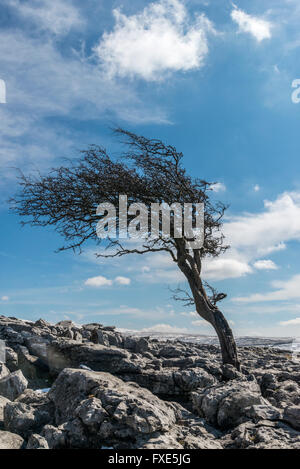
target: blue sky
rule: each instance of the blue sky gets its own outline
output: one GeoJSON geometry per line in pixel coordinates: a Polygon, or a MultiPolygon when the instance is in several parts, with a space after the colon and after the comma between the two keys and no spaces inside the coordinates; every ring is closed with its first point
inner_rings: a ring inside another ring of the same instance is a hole
{"type": "Polygon", "coordinates": [[[6,103],[0,103],[1,230],[0,313],[30,319],[42,317],[54,322],[66,317],[78,322],[95,321],[124,328],[212,333],[211,328],[198,318],[192,310],[170,300],[168,286],[175,287],[183,280],[168,258],[157,254],[103,262],[95,258],[95,248],[91,243],[80,256],[69,252],[55,254],[62,241],[56,233],[48,229],[20,228],[18,218],[9,212],[6,199],[16,191],[16,166],[27,173],[37,169],[44,171],[62,162],[63,157],[76,158],[80,150],[92,143],[101,144],[115,156],[119,150],[111,135],[110,126],[118,125],[144,135],[161,139],[176,146],[184,155],[185,165],[193,175],[216,182],[214,196],[231,205],[225,218],[224,231],[232,247],[222,258],[204,263],[204,277],[229,296],[221,305],[237,335],[300,336],[300,164],[299,151],[300,105],[292,101],[292,82],[300,77],[299,55],[300,41],[300,6],[298,0],[241,0],[235,4],[224,0],[158,0],[154,1],[54,0],[2,0],[0,8],[0,78],[6,83],[6,103]]]}

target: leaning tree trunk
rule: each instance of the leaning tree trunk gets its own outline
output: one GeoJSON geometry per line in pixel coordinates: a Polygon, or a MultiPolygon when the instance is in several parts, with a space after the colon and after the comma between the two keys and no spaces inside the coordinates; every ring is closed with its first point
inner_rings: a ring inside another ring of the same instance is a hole
{"type": "Polygon", "coordinates": [[[221,349],[223,364],[228,364],[232,365],[239,370],[240,366],[235,340],[231,329],[227,321],[221,311],[214,305],[211,302],[207,296],[202,284],[200,276],[197,271],[193,271],[187,267],[185,263],[179,263],[179,267],[185,275],[187,279],[191,289],[197,313],[204,319],[210,323],[214,328],[218,336],[221,349]]]}
{"type": "Polygon", "coordinates": [[[225,364],[230,364],[239,370],[240,369],[240,365],[238,357],[237,349],[234,337],[231,329],[227,321],[221,311],[216,308],[213,312],[213,322],[212,324],[218,336],[220,344],[223,362],[225,364]]]}
{"type": "Polygon", "coordinates": [[[184,248],[179,246],[178,266],[185,276],[189,284],[193,297],[197,313],[205,320],[209,322],[214,328],[218,336],[222,354],[223,364],[228,364],[232,365],[239,370],[240,366],[236,345],[232,331],[226,319],[219,309],[211,302],[206,293],[201,280],[201,260],[199,256],[193,257],[187,255],[184,248]]]}
{"type": "Polygon", "coordinates": [[[240,366],[235,340],[231,329],[227,321],[221,311],[216,307],[211,304],[207,299],[203,297],[203,293],[199,291],[194,295],[196,309],[198,313],[201,317],[209,322],[214,328],[218,336],[219,341],[221,349],[223,364],[230,364],[239,370],[240,366]]]}
{"type": "Polygon", "coordinates": [[[227,321],[222,313],[218,308],[207,305],[203,309],[203,301],[195,301],[196,309],[199,315],[203,318],[207,320],[214,328],[218,336],[219,341],[222,355],[223,364],[230,364],[239,370],[240,366],[235,340],[231,329],[227,321]]]}

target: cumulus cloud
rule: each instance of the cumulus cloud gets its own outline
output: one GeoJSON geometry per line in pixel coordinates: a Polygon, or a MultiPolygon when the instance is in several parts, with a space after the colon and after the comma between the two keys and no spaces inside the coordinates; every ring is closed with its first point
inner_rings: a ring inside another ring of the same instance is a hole
{"type": "Polygon", "coordinates": [[[204,262],[203,270],[205,278],[210,279],[217,280],[241,277],[247,274],[252,273],[252,269],[247,262],[232,258],[217,258],[215,259],[209,259],[204,262]]]}
{"type": "Polygon", "coordinates": [[[206,321],[202,319],[200,319],[198,320],[192,321],[192,324],[195,326],[207,327],[211,327],[211,325],[206,321]]]}
{"type": "Polygon", "coordinates": [[[1,299],[1,301],[8,301],[9,299],[9,297],[7,296],[2,296],[1,299]]]}
{"type": "Polygon", "coordinates": [[[293,320],[283,321],[279,322],[279,325],[282,326],[287,326],[300,325],[300,316],[299,318],[291,319],[293,320]]]}
{"type": "Polygon", "coordinates": [[[237,216],[228,217],[223,226],[223,232],[225,236],[225,243],[230,245],[230,249],[223,255],[215,259],[207,259],[203,264],[203,272],[205,277],[217,280],[240,277],[254,272],[253,266],[256,269],[274,270],[277,266],[273,261],[269,260],[259,259],[263,256],[268,256],[275,252],[286,249],[288,241],[300,241],[300,192],[285,192],[272,201],[264,200],[264,210],[257,213],[247,213],[237,216]]]}
{"type": "Polygon", "coordinates": [[[187,71],[197,69],[203,66],[206,57],[208,53],[208,33],[215,33],[213,25],[204,14],[198,15],[192,20],[189,16],[182,0],[162,0],[151,3],[141,12],[131,16],[127,16],[118,9],[113,10],[115,21],[115,26],[112,32],[103,34],[100,43],[93,49],[110,75],[137,77],[150,81],[163,79],[168,72],[187,71]]]}
{"type": "Polygon", "coordinates": [[[188,329],[186,328],[178,327],[167,324],[156,324],[158,325],[150,326],[152,327],[142,329],[141,332],[152,333],[150,332],[169,333],[177,333],[175,334],[187,333],[188,331],[188,329]]]}
{"type": "Polygon", "coordinates": [[[184,312],[180,313],[181,315],[189,317],[197,317],[199,316],[197,312],[195,311],[191,311],[193,312],[184,312]]]}
{"type": "Polygon", "coordinates": [[[127,277],[122,276],[118,276],[113,280],[107,278],[103,276],[95,276],[97,277],[92,277],[88,279],[83,283],[87,286],[89,286],[99,288],[108,286],[112,286],[113,284],[126,286],[130,285],[131,281],[131,279],[127,277]]]}
{"type": "Polygon", "coordinates": [[[89,286],[98,288],[100,287],[111,286],[113,282],[112,281],[112,280],[105,278],[107,277],[101,276],[97,276],[88,279],[83,283],[87,286],[89,286]]]}
{"type": "Polygon", "coordinates": [[[300,291],[299,287],[300,283],[300,274],[292,276],[289,280],[283,281],[275,281],[271,282],[271,286],[274,290],[269,292],[263,293],[257,293],[244,297],[239,297],[233,298],[233,301],[247,303],[261,302],[270,301],[283,301],[300,298],[300,291]]]}
{"type": "Polygon", "coordinates": [[[277,270],[278,268],[278,266],[271,260],[257,260],[253,265],[256,269],[261,270],[277,270]]]}
{"type": "Polygon", "coordinates": [[[252,35],[258,42],[271,38],[271,33],[272,23],[257,16],[253,16],[248,14],[242,10],[236,7],[231,11],[231,16],[232,20],[238,24],[239,28],[239,32],[244,33],[248,33],[252,35]]]}
{"type": "Polygon", "coordinates": [[[131,279],[127,277],[121,276],[117,276],[114,281],[116,283],[120,285],[130,285],[131,281],[131,279]]]}
{"type": "Polygon", "coordinates": [[[285,248],[285,242],[293,240],[300,240],[300,193],[294,192],[286,192],[279,195],[275,201],[264,201],[264,211],[260,213],[247,213],[243,215],[231,218],[228,223],[224,223],[224,234],[231,245],[235,248],[242,249],[248,253],[252,258],[256,255],[261,255],[285,248]]]}

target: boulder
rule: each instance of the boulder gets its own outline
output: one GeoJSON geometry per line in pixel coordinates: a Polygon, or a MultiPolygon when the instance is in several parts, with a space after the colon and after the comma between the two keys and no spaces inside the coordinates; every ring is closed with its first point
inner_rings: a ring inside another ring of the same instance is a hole
{"type": "Polygon", "coordinates": [[[16,399],[20,395],[21,395],[26,388],[28,383],[21,370],[18,370],[5,377],[0,380],[0,395],[3,396],[12,401],[16,399]]]}
{"type": "Polygon", "coordinates": [[[73,368],[77,368],[81,365],[85,365],[96,371],[101,371],[115,373],[137,372],[141,369],[131,361],[129,352],[112,346],[107,347],[103,345],[90,343],[79,343],[71,340],[61,339],[51,343],[48,348],[48,362],[50,369],[53,374],[57,374],[65,368],[71,367],[73,368]]]}
{"type": "Polygon", "coordinates": [[[26,439],[30,437],[31,434],[40,432],[44,425],[52,423],[52,417],[49,413],[48,409],[39,408],[26,404],[18,402],[11,402],[6,405],[4,409],[4,423],[5,429],[12,432],[17,433],[26,439]]]}
{"type": "Polygon", "coordinates": [[[16,352],[11,348],[10,347],[6,347],[6,365],[10,372],[13,372],[18,370],[18,356],[16,352]]]}
{"type": "Polygon", "coordinates": [[[45,425],[42,430],[41,432],[41,436],[43,436],[46,440],[50,449],[61,449],[66,447],[66,433],[63,429],[56,427],[52,425],[45,425]]]}
{"type": "Polygon", "coordinates": [[[245,415],[250,418],[254,421],[257,422],[261,420],[265,420],[276,421],[281,419],[282,417],[282,412],[281,410],[276,408],[271,405],[261,404],[263,405],[254,405],[245,408],[245,415]]]}
{"type": "Polygon", "coordinates": [[[244,409],[253,405],[268,405],[268,402],[261,396],[259,387],[255,380],[249,381],[233,380],[226,383],[213,386],[202,392],[196,392],[192,393],[193,408],[200,416],[204,416],[210,424],[226,429],[235,427],[245,419],[245,414],[244,409]]]}
{"type": "Polygon", "coordinates": [[[4,378],[10,374],[10,371],[4,363],[0,363],[0,381],[3,377],[4,378]]]}
{"type": "Polygon", "coordinates": [[[49,368],[45,361],[38,357],[31,355],[26,347],[20,346],[18,349],[18,365],[24,375],[28,381],[29,386],[35,388],[39,387],[43,388],[47,385],[49,376],[49,368]]]}
{"type": "Polygon", "coordinates": [[[118,378],[107,373],[93,372],[83,370],[65,369],[60,374],[49,393],[49,397],[55,405],[55,419],[58,426],[63,424],[63,430],[67,433],[67,437],[73,446],[80,447],[85,447],[95,441],[115,442],[117,440],[125,441],[129,438],[135,440],[138,434],[149,434],[159,431],[166,431],[173,426],[176,420],[174,411],[171,405],[160,400],[149,391],[140,387],[134,383],[125,383],[118,378]],[[89,435],[88,441],[84,438],[89,435]]]}
{"type": "Polygon", "coordinates": [[[300,406],[289,406],[284,409],[283,420],[293,427],[294,428],[300,431],[300,406]]]}
{"type": "Polygon", "coordinates": [[[40,433],[41,430],[45,425],[53,423],[54,413],[53,403],[48,399],[47,395],[30,390],[26,390],[16,401],[7,403],[4,409],[4,423],[5,429],[19,434],[24,438],[28,439],[32,433],[40,433]]]}
{"type": "Polygon", "coordinates": [[[5,449],[9,449],[13,450],[20,449],[23,447],[24,441],[22,437],[16,434],[10,432],[4,431],[0,431],[0,450],[5,449]]]}
{"type": "Polygon", "coordinates": [[[192,391],[210,386],[216,383],[215,378],[204,370],[197,368],[184,370],[172,369],[161,369],[157,370],[153,369],[142,369],[139,374],[126,375],[126,380],[135,381],[141,386],[145,387],[155,394],[161,396],[179,396],[183,398],[188,395],[192,391]]]}
{"type": "Polygon", "coordinates": [[[48,443],[46,439],[40,435],[36,434],[32,434],[29,439],[27,444],[26,449],[49,449],[49,447],[48,443]]]}
{"type": "Polygon", "coordinates": [[[55,326],[56,326],[64,328],[69,328],[75,325],[74,324],[71,320],[64,320],[57,322],[55,326]]]}
{"type": "Polygon", "coordinates": [[[0,426],[2,426],[4,417],[4,409],[7,403],[11,402],[10,400],[2,396],[0,396],[0,426]]]}

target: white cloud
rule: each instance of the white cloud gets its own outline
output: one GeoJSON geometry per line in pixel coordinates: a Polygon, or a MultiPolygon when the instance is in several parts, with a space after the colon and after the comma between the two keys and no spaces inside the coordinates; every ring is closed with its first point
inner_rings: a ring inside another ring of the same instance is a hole
{"type": "Polygon", "coordinates": [[[99,288],[100,287],[111,286],[114,284],[125,286],[126,286],[130,285],[131,281],[131,279],[127,277],[122,276],[118,276],[113,280],[107,278],[103,276],[98,276],[87,279],[84,283],[85,285],[99,288]]]}
{"type": "Polygon", "coordinates": [[[189,17],[183,1],[179,0],[160,0],[149,5],[141,12],[131,16],[127,16],[118,9],[113,10],[116,24],[112,32],[104,34],[99,44],[94,50],[110,75],[129,76],[136,76],[148,80],[161,80],[167,72],[185,71],[197,69],[203,66],[204,60],[208,53],[208,46],[207,33],[215,32],[211,22],[203,14],[198,16],[192,21],[189,17]]]}
{"type": "Polygon", "coordinates": [[[210,326],[211,328],[211,325],[206,321],[202,319],[198,319],[200,320],[192,321],[192,324],[195,326],[207,327],[210,326]]]}
{"type": "Polygon", "coordinates": [[[141,332],[152,333],[150,332],[169,333],[174,333],[178,334],[183,333],[187,333],[188,331],[188,329],[180,327],[173,326],[166,324],[156,324],[158,325],[150,326],[152,327],[142,329],[141,332]]]}
{"type": "Polygon", "coordinates": [[[224,233],[227,240],[234,248],[246,251],[250,258],[267,253],[285,248],[285,242],[293,240],[300,240],[300,193],[293,192],[280,194],[275,201],[264,201],[265,210],[260,213],[251,214],[251,213],[231,218],[229,222],[224,224],[224,233]]]}
{"type": "Polygon", "coordinates": [[[239,32],[249,33],[259,42],[263,41],[262,40],[271,38],[271,30],[272,26],[271,22],[255,16],[250,15],[246,13],[242,10],[237,8],[234,8],[231,13],[231,19],[237,23],[239,27],[239,32]]]}
{"type": "Polygon", "coordinates": [[[255,193],[256,192],[259,192],[260,190],[260,186],[257,184],[256,184],[253,189],[255,193]]]}
{"type": "Polygon", "coordinates": [[[222,192],[226,191],[226,187],[225,184],[224,184],[220,182],[213,184],[209,187],[215,192],[222,192]]]}
{"type": "Polygon", "coordinates": [[[300,316],[299,318],[291,319],[293,320],[283,321],[279,322],[279,325],[282,326],[288,326],[299,325],[300,327],[300,316]]]}
{"type": "Polygon", "coordinates": [[[107,277],[101,276],[95,276],[97,277],[93,277],[86,280],[84,284],[87,286],[95,287],[98,288],[107,286],[111,286],[113,282],[112,281],[112,280],[105,278],[107,277]]]}
{"type": "Polygon", "coordinates": [[[9,297],[7,296],[2,296],[1,299],[1,301],[8,301],[9,299],[9,297]]]}
{"type": "Polygon", "coordinates": [[[233,301],[247,303],[261,302],[272,301],[282,301],[300,298],[300,291],[299,287],[300,283],[300,274],[292,276],[289,280],[283,281],[275,281],[271,282],[271,286],[275,289],[274,290],[266,293],[257,293],[244,297],[239,297],[233,298],[233,301]]]}
{"type": "Polygon", "coordinates": [[[193,312],[184,312],[180,313],[181,315],[189,317],[197,317],[199,316],[197,312],[195,311],[191,311],[193,312]]]}
{"type": "Polygon", "coordinates": [[[120,285],[130,285],[131,281],[131,279],[127,277],[119,276],[115,278],[114,282],[120,285]]]}
{"type": "Polygon", "coordinates": [[[70,0],[53,0],[49,1],[41,0],[30,0],[25,3],[18,0],[8,0],[7,3],[17,9],[17,13],[28,19],[35,22],[40,29],[46,29],[56,34],[65,34],[69,32],[71,28],[77,28],[83,25],[83,21],[82,17],[77,9],[70,0]]]}
{"type": "Polygon", "coordinates": [[[275,264],[265,263],[260,263],[262,255],[263,256],[268,256],[275,252],[286,249],[288,241],[300,241],[300,192],[286,192],[281,194],[273,201],[264,201],[264,211],[257,213],[247,213],[237,216],[226,217],[223,227],[223,232],[225,236],[225,244],[230,245],[230,249],[224,254],[218,258],[213,259],[207,258],[203,264],[203,273],[205,278],[219,280],[229,278],[237,278],[254,272],[253,266],[256,262],[260,262],[255,267],[270,266],[274,269],[275,264]]]}
{"type": "Polygon", "coordinates": [[[256,269],[261,270],[277,270],[278,268],[278,266],[271,260],[257,260],[253,265],[256,269]]]}
{"type": "Polygon", "coordinates": [[[5,178],[16,178],[12,167],[19,167],[24,171],[32,170],[32,166],[37,164],[41,171],[49,167],[49,162],[61,154],[62,147],[64,156],[70,156],[79,145],[76,140],[81,138],[80,131],[77,137],[71,134],[63,124],[57,124],[51,130],[44,120],[50,116],[70,116],[74,119],[86,120],[103,118],[108,113],[128,122],[144,123],[148,122],[167,123],[166,115],[152,102],[147,104],[147,98],[140,99],[131,85],[109,80],[92,58],[70,49],[64,56],[57,47],[56,42],[46,37],[29,36],[17,30],[12,31],[4,28],[0,30],[1,78],[5,78],[8,91],[7,98],[7,105],[0,105],[0,137],[1,141],[0,160],[2,178],[1,191],[3,190],[5,178]]]}
{"type": "Polygon", "coordinates": [[[252,273],[252,270],[248,263],[232,258],[218,258],[214,259],[209,259],[204,261],[203,268],[204,277],[207,279],[211,279],[218,280],[229,278],[235,278],[243,276],[247,274],[252,273]]]}

